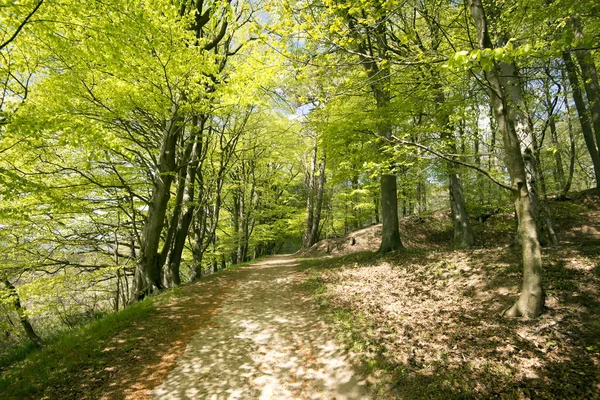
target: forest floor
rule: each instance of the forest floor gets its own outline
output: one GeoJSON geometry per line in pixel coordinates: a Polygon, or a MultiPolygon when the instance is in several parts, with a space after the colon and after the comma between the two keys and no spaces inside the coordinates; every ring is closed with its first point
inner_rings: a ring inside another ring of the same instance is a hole
{"type": "Polygon", "coordinates": [[[98,337],[98,324],[86,327],[64,343],[49,346],[20,365],[8,370],[4,381],[0,380],[0,398],[26,399],[148,399],[369,399],[365,382],[357,375],[347,354],[336,342],[332,328],[318,312],[316,304],[304,285],[306,275],[298,271],[298,261],[290,256],[273,256],[250,265],[220,273],[196,283],[179,288],[172,294],[117,324],[119,328],[101,326],[109,332],[98,337]]]}
{"type": "Polygon", "coordinates": [[[519,249],[510,243],[515,231],[511,213],[494,212],[475,224],[476,248],[456,251],[450,247],[451,229],[449,217],[443,213],[402,218],[401,225],[406,251],[382,257],[371,252],[378,247],[378,226],[369,227],[340,238],[323,241],[300,257],[277,256],[225,271],[156,296],[76,330],[1,373],[0,394],[1,399],[252,399],[256,398],[291,399],[447,399],[492,398],[600,399],[600,197],[586,192],[572,201],[552,201],[552,208],[561,245],[543,249],[546,310],[542,317],[534,321],[505,319],[500,315],[518,296],[521,277],[519,249]]]}
{"type": "Polygon", "coordinates": [[[454,251],[450,246],[452,230],[448,216],[444,213],[404,218],[400,224],[407,250],[380,258],[373,253],[377,245],[372,239],[381,227],[375,226],[356,231],[346,236],[322,242],[305,253],[315,259],[302,263],[310,277],[310,285],[323,309],[337,325],[338,338],[362,361],[362,372],[381,398],[430,399],[502,398],[509,399],[600,399],[600,195],[585,191],[570,201],[550,201],[560,245],[543,249],[546,308],[543,315],[537,320],[507,319],[501,315],[518,297],[522,275],[520,249],[512,243],[514,224],[511,212],[498,212],[483,223],[474,221],[473,227],[477,241],[475,249],[454,251]]]}

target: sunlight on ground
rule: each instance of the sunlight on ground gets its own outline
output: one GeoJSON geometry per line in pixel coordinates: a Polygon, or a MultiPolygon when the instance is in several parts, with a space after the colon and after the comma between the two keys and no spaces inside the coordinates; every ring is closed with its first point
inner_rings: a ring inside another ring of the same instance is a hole
{"type": "Polygon", "coordinates": [[[368,399],[364,381],[359,380],[349,363],[347,357],[334,341],[332,332],[318,316],[310,299],[303,296],[299,286],[303,279],[294,271],[295,259],[280,257],[249,267],[253,269],[250,275],[223,304],[221,313],[212,319],[213,324],[210,328],[200,331],[192,340],[165,382],[152,391],[153,397],[159,399],[190,399],[194,398],[213,399],[290,399],[295,398],[318,399],[328,398],[345,399],[368,399]]]}

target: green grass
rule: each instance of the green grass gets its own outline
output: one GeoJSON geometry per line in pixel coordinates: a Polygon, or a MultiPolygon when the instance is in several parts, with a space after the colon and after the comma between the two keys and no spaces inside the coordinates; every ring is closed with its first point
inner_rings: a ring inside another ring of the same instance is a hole
{"type": "Polygon", "coordinates": [[[0,393],[9,394],[10,398],[26,398],[40,392],[40,389],[50,385],[59,386],[68,386],[69,382],[61,380],[67,377],[69,372],[80,370],[95,370],[103,367],[103,352],[109,341],[123,330],[137,321],[150,317],[156,310],[156,304],[166,302],[180,294],[176,288],[158,296],[151,297],[130,306],[122,311],[109,314],[97,320],[65,333],[48,341],[46,345],[40,350],[32,349],[26,346],[23,350],[16,351],[12,359],[3,361],[18,362],[0,376],[0,393]]]}

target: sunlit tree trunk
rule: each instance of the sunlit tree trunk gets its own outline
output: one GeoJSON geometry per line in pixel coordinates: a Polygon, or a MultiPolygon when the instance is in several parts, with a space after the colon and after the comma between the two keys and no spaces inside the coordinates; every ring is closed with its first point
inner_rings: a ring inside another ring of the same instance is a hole
{"type": "Polygon", "coordinates": [[[311,236],[314,213],[315,191],[315,181],[317,158],[317,137],[315,133],[313,147],[311,157],[311,161],[306,179],[307,194],[306,209],[306,219],[303,237],[303,248],[308,249],[311,245],[312,238],[311,236]]]}
{"type": "Polygon", "coordinates": [[[152,288],[162,289],[160,256],[157,252],[165,219],[168,203],[171,193],[171,186],[176,167],[176,145],[183,129],[183,122],[178,115],[178,111],[175,106],[164,130],[159,155],[152,187],[152,194],[149,202],[147,215],[142,232],[140,247],[140,252],[136,268],[143,273],[136,274],[137,280],[136,288],[137,288],[136,298],[141,298],[148,294],[152,288]],[[145,276],[143,281],[141,275],[145,276]]]}
{"type": "MultiPolygon", "coordinates": [[[[538,237],[538,232],[527,183],[527,177],[518,134],[510,118],[510,102],[502,85],[500,68],[496,64],[492,69],[484,74],[490,86],[490,97],[496,119],[503,138],[506,164],[512,183],[512,191],[518,222],[522,245],[523,279],[521,293],[517,301],[504,315],[511,317],[525,316],[523,317],[534,318],[542,314],[544,303],[544,295],[542,285],[542,268],[541,249],[538,237]]],[[[493,48],[489,35],[487,21],[481,0],[467,0],[477,32],[480,49],[493,48]]]]}

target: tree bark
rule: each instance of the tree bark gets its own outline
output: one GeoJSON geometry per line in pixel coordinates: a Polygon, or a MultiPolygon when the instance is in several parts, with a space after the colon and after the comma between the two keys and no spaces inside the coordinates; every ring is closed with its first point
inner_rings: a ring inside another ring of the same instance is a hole
{"type": "Polygon", "coordinates": [[[595,140],[586,105],[580,87],[579,79],[575,65],[569,52],[563,52],[562,56],[569,81],[571,86],[572,94],[578,114],[584,140],[592,161],[596,180],[597,187],[600,187],[600,153],[595,140]]]}
{"type": "MultiPolygon", "coordinates": [[[[598,77],[596,67],[590,50],[586,48],[581,48],[574,52],[580,67],[584,86],[589,106],[592,126],[594,127],[597,150],[600,152],[600,85],[598,81],[598,77]]],[[[571,20],[575,35],[575,39],[583,39],[583,29],[580,21],[578,17],[574,15],[571,20]]]]}
{"type": "Polygon", "coordinates": [[[183,192],[181,200],[181,204],[177,211],[176,227],[171,248],[166,257],[167,283],[170,285],[181,285],[180,272],[180,265],[183,251],[196,206],[194,206],[196,174],[201,172],[199,169],[202,150],[202,144],[201,135],[203,131],[206,117],[202,116],[198,122],[198,118],[194,118],[193,129],[190,139],[191,150],[190,151],[190,156],[186,159],[187,163],[185,170],[185,179],[179,183],[183,185],[183,192]]]}
{"type": "Polygon", "coordinates": [[[25,309],[22,305],[20,298],[17,291],[15,287],[6,277],[3,281],[6,287],[11,293],[13,300],[13,306],[19,318],[20,323],[22,326],[28,338],[36,347],[41,348],[43,345],[43,340],[38,336],[30,322],[25,309]]]}
{"type": "MultiPolygon", "coordinates": [[[[390,120],[387,116],[391,99],[390,90],[390,70],[388,65],[378,64],[377,60],[389,61],[386,26],[383,16],[374,31],[367,30],[366,33],[356,26],[356,22],[350,14],[346,15],[353,36],[357,39],[359,56],[363,67],[371,81],[370,86],[376,103],[376,107],[381,116],[381,120],[377,129],[378,136],[390,140],[392,133],[392,128],[390,120]]],[[[393,168],[384,167],[380,179],[381,194],[382,241],[378,253],[385,253],[400,250],[404,248],[400,238],[398,216],[397,183],[393,168]]]]}
{"type": "MultiPolygon", "coordinates": [[[[466,208],[461,180],[457,167],[453,162],[448,162],[447,166],[449,182],[449,193],[452,219],[453,223],[453,245],[457,248],[467,248],[473,246],[473,235],[466,208]]],[[[439,121],[442,129],[441,139],[448,142],[447,146],[452,154],[456,153],[456,145],[452,133],[452,128],[448,113],[442,110],[439,121]]],[[[438,93],[436,97],[436,102],[440,108],[444,106],[446,102],[445,96],[441,87],[437,87],[438,93]]]]}
{"type": "Polygon", "coordinates": [[[136,298],[141,299],[151,291],[153,286],[162,290],[160,256],[157,252],[165,219],[167,207],[170,196],[171,185],[176,166],[176,146],[183,129],[183,122],[178,115],[178,109],[174,107],[172,114],[164,129],[156,172],[153,182],[152,193],[142,234],[140,246],[140,252],[136,268],[143,272],[137,276],[144,275],[144,280],[138,279],[136,298]]]}
{"type": "Polygon", "coordinates": [[[570,145],[569,164],[569,171],[567,179],[561,193],[561,198],[566,198],[571,186],[574,173],[575,159],[576,155],[576,151],[575,142],[572,124],[570,107],[566,89],[566,80],[564,76],[564,72],[561,72],[562,82],[563,80],[564,93],[565,109],[567,117],[567,126],[569,138],[570,145]]]}
{"type": "Polygon", "coordinates": [[[313,245],[318,242],[319,238],[321,217],[323,201],[324,192],[324,188],[326,180],[325,173],[326,161],[326,157],[324,153],[319,164],[319,173],[320,173],[317,186],[314,211],[311,230],[310,235],[309,248],[313,245]]]}
{"type": "MultiPolygon", "coordinates": [[[[544,232],[541,211],[541,206],[538,191],[538,166],[536,165],[537,153],[537,146],[535,137],[533,131],[533,124],[529,115],[523,96],[522,84],[520,79],[519,72],[514,64],[498,63],[499,69],[501,76],[501,82],[505,91],[506,99],[510,104],[508,108],[508,116],[518,137],[527,178],[527,183],[531,205],[538,232],[538,237],[543,243],[544,239],[544,232]]],[[[551,220],[549,225],[552,225],[551,220]]]]}
{"type": "Polygon", "coordinates": [[[306,214],[306,218],[305,229],[303,237],[303,248],[308,249],[311,245],[312,237],[311,237],[314,213],[315,191],[315,181],[317,158],[317,137],[315,133],[311,163],[306,182],[308,191],[307,191],[306,214]]]}
{"type": "MultiPolygon", "coordinates": [[[[538,237],[538,232],[527,183],[527,177],[518,134],[511,122],[510,113],[511,103],[502,85],[499,67],[495,64],[490,71],[484,74],[490,86],[491,91],[490,95],[495,117],[503,137],[506,164],[513,187],[512,192],[517,215],[522,245],[523,275],[522,289],[518,301],[504,314],[509,317],[523,316],[529,318],[535,318],[541,314],[544,306],[544,295],[542,285],[542,268],[541,249],[538,237]]],[[[487,22],[484,9],[481,0],[468,0],[470,10],[477,32],[480,49],[493,48],[489,35],[487,22]]]]}
{"type": "Polygon", "coordinates": [[[382,229],[382,241],[378,252],[382,254],[403,249],[404,247],[402,244],[399,233],[399,222],[397,208],[397,179],[395,175],[389,174],[381,174],[381,207],[383,224],[382,229]]]}
{"type": "MultiPolygon", "coordinates": [[[[555,149],[554,155],[555,161],[554,178],[556,190],[560,192],[566,183],[562,157],[556,126],[555,109],[557,97],[556,96],[554,102],[551,97],[550,88],[550,84],[547,78],[544,83],[545,105],[548,121],[547,121],[551,136],[552,144],[555,149]]],[[[550,72],[546,71],[549,78],[551,77],[550,72]]]]}

